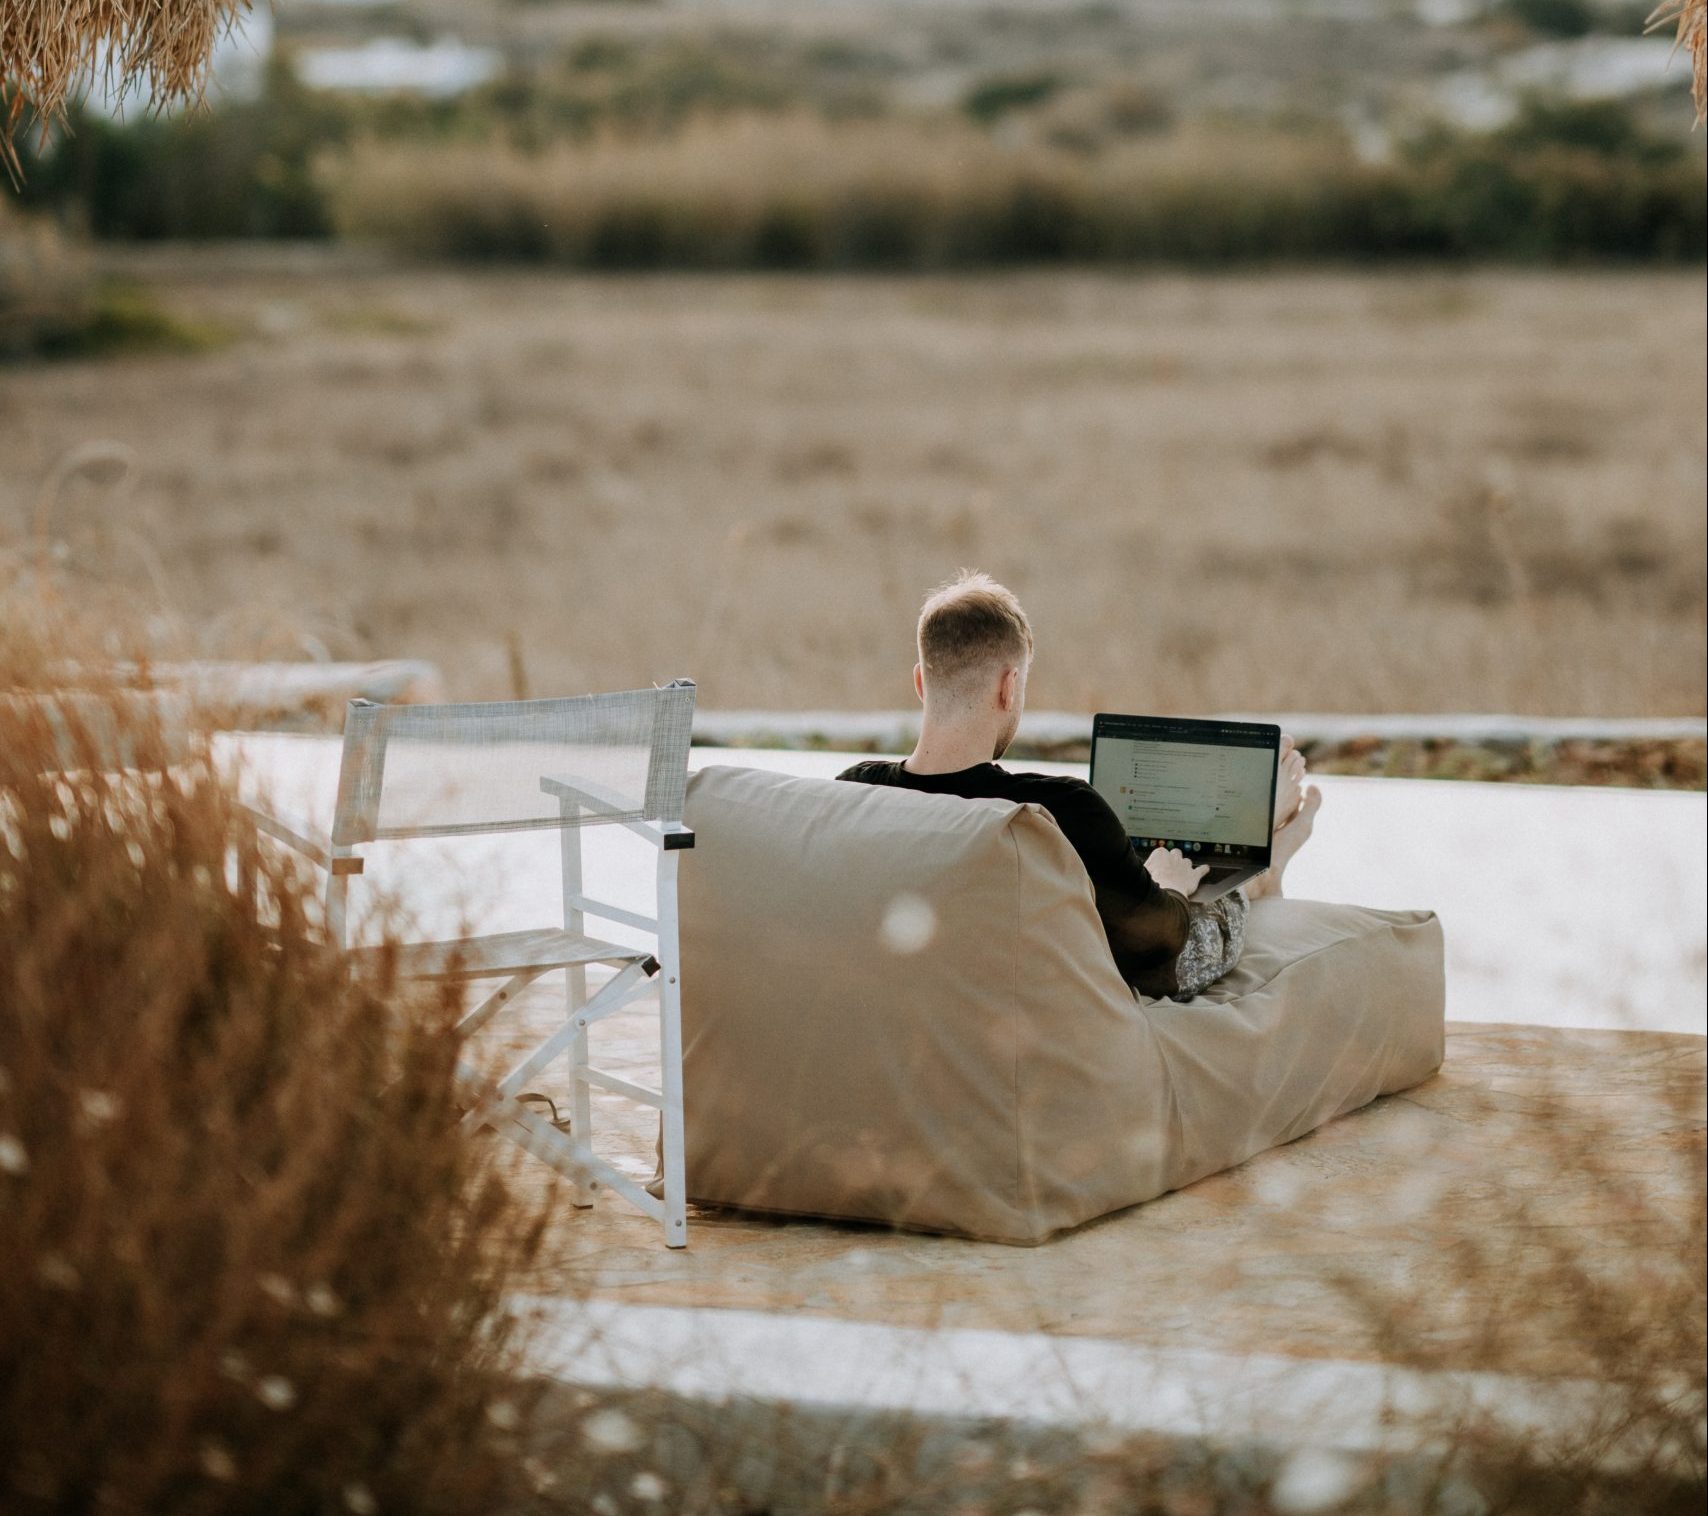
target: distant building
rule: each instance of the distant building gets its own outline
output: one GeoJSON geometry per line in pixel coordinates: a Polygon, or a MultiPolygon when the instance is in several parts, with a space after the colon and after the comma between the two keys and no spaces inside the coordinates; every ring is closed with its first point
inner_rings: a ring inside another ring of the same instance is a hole
{"type": "Polygon", "coordinates": [[[496,78],[503,69],[503,56],[495,49],[468,45],[446,34],[425,45],[395,37],[379,37],[351,46],[305,46],[294,50],[293,57],[297,77],[310,88],[370,92],[407,92],[441,99],[454,96],[496,78]]]}
{"type": "MultiPolygon", "coordinates": [[[[446,99],[495,79],[503,70],[503,56],[497,49],[470,45],[447,33],[426,44],[396,36],[379,36],[343,44],[302,42],[291,47],[288,54],[298,78],[310,88],[342,91],[411,93],[446,99]]],[[[217,40],[209,67],[208,102],[255,100],[263,92],[267,67],[277,43],[274,8],[257,4],[217,40]]],[[[83,99],[88,106],[113,119],[127,119],[151,109],[145,83],[117,92],[107,86],[106,51],[102,49],[83,99]]],[[[369,8],[370,0],[314,0],[320,7],[343,9],[369,8]]],[[[288,9],[297,16],[315,6],[299,0],[288,9]]]]}

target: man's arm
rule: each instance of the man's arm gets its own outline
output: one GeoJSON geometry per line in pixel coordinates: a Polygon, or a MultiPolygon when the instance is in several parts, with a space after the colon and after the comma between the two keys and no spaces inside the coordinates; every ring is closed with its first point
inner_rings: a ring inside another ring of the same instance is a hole
{"type": "MultiPolygon", "coordinates": [[[[1086,782],[1064,779],[1051,784],[1044,801],[1085,864],[1094,887],[1097,907],[1118,966],[1128,983],[1145,995],[1158,996],[1176,992],[1175,964],[1189,937],[1190,917],[1184,892],[1160,883],[1134,850],[1119,817],[1101,796],[1086,782]]],[[[1196,878],[1181,881],[1196,887],[1196,878]]]]}
{"type": "Polygon", "coordinates": [[[1116,813],[1096,790],[1083,781],[1063,780],[1045,803],[1084,861],[1096,885],[1128,895],[1136,904],[1154,903],[1160,895],[1189,896],[1207,868],[1194,868],[1179,851],[1156,850],[1148,861],[1140,858],[1116,813]]]}

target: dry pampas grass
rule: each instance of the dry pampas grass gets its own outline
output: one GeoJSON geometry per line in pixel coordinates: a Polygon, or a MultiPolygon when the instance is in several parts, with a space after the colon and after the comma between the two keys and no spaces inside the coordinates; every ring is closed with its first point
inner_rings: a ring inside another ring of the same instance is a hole
{"type": "Polygon", "coordinates": [[[214,43],[252,0],[5,0],[0,6],[0,157],[16,177],[19,170],[14,141],[27,107],[44,123],[63,114],[69,95],[78,82],[100,65],[115,89],[144,81],[155,104],[177,99],[200,99],[214,43]]]}
{"type": "Polygon", "coordinates": [[[1693,71],[1693,92],[1698,126],[1708,119],[1708,0],[1664,0],[1649,16],[1648,30],[1656,30],[1671,24],[1676,24],[1677,45],[1690,51],[1693,71]]]}
{"type": "Polygon", "coordinates": [[[169,696],[115,686],[90,658],[119,628],[108,619],[65,614],[38,583],[10,584],[0,561],[0,1323],[0,1511],[9,1516],[225,1516],[380,1511],[442,1516],[516,1508],[518,1422],[531,1402],[517,1380],[525,1338],[508,1302],[529,1276],[549,1198],[512,1203],[508,1156],[458,1122],[459,999],[397,978],[388,963],[371,975],[324,948],[313,882],[258,840],[234,801],[234,757],[169,696]],[[76,689],[61,683],[68,658],[82,667],[76,689]]]}

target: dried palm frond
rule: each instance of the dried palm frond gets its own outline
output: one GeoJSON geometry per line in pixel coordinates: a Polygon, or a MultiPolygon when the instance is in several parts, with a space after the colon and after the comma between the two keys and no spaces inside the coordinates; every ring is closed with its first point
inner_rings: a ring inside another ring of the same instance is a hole
{"type": "Polygon", "coordinates": [[[1654,31],[1676,23],[1676,45],[1690,52],[1693,71],[1693,97],[1696,109],[1696,124],[1700,126],[1708,119],[1708,0],[1663,0],[1649,16],[1645,30],[1654,31]]]}
{"type": "Polygon", "coordinates": [[[175,100],[199,100],[206,85],[208,65],[215,42],[252,0],[0,0],[0,157],[15,178],[19,171],[14,138],[28,107],[43,124],[63,115],[70,93],[102,60],[109,87],[116,91],[141,83],[156,107],[175,100]]]}

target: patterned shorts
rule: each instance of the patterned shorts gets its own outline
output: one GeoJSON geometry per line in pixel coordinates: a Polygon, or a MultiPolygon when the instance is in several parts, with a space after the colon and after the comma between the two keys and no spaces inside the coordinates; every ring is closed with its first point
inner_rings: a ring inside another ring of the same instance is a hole
{"type": "Polygon", "coordinates": [[[1179,989],[1168,998],[1178,1001],[1190,1000],[1235,967],[1242,953],[1249,902],[1244,889],[1236,888],[1212,902],[1202,903],[1188,900],[1189,928],[1187,941],[1177,960],[1176,972],[1179,989]]]}

